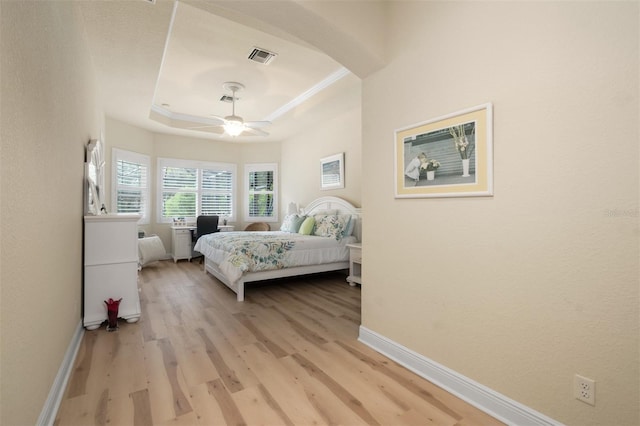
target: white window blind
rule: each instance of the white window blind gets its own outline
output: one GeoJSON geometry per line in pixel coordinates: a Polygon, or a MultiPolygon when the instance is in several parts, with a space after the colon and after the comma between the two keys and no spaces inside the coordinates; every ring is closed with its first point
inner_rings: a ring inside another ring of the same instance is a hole
{"type": "Polygon", "coordinates": [[[233,175],[230,171],[210,170],[202,170],[202,201],[201,206],[202,214],[209,215],[216,215],[228,217],[232,214],[233,175]]]}
{"type": "Polygon", "coordinates": [[[245,179],[247,183],[246,215],[245,219],[248,221],[277,221],[277,164],[250,164],[245,166],[245,179]]]}
{"type": "Polygon", "coordinates": [[[191,217],[196,217],[197,179],[198,171],[196,168],[176,167],[167,166],[162,168],[162,218],[191,217]]]}
{"type": "Polygon", "coordinates": [[[223,163],[209,163],[183,160],[159,159],[159,166],[160,174],[159,185],[160,191],[159,222],[171,222],[173,218],[179,217],[193,220],[200,215],[217,215],[233,220],[235,213],[233,208],[234,200],[235,176],[235,165],[223,163]]]}
{"type": "Polygon", "coordinates": [[[113,163],[112,180],[112,207],[118,213],[139,213],[142,217],[139,223],[145,224],[149,222],[149,187],[148,183],[150,161],[149,157],[145,155],[114,148],[112,151],[112,165],[113,163]]]}

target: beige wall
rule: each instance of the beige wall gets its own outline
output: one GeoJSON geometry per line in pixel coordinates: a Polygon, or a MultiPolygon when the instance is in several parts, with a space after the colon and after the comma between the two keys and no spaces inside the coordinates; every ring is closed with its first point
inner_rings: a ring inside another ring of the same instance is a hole
{"type": "Polygon", "coordinates": [[[340,82],[341,87],[336,97],[327,101],[326,110],[334,112],[332,116],[311,125],[303,132],[282,142],[281,173],[281,201],[283,210],[292,201],[302,206],[319,197],[326,196],[336,196],[346,199],[357,207],[361,206],[362,143],[361,116],[361,80],[351,74],[340,82]],[[320,190],[320,159],[341,152],[345,153],[345,189],[320,190]]]}
{"type": "Polygon", "coordinates": [[[82,238],[84,146],[92,138],[98,138],[104,128],[92,66],[75,4],[68,2],[2,2],[0,12],[1,109],[0,126],[1,145],[0,188],[1,313],[0,328],[1,343],[0,358],[0,425],[35,425],[73,335],[81,321],[82,269],[82,238]]]}
{"type": "Polygon", "coordinates": [[[393,2],[390,20],[390,65],[363,81],[363,195],[364,221],[363,325],[480,383],[553,418],[571,425],[639,425],[639,249],[638,62],[638,2],[393,2]],[[394,129],[487,102],[494,104],[495,194],[492,198],[394,199],[392,134],[394,129]],[[595,408],[573,399],[572,382],[574,372],[597,380],[595,408]]]}

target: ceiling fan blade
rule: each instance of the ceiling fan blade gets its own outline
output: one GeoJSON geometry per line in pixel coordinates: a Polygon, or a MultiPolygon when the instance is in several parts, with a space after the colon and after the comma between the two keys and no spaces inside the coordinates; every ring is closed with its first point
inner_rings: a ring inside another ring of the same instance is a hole
{"type": "Polygon", "coordinates": [[[243,133],[249,133],[260,136],[267,136],[270,134],[260,129],[245,126],[243,133]]]}
{"type": "Polygon", "coordinates": [[[210,115],[207,119],[208,120],[218,121],[219,122],[218,125],[223,125],[228,121],[223,117],[222,117],[214,115],[210,115]]]}
{"type": "Polygon", "coordinates": [[[250,121],[244,123],[246,127],[253,128],[251,129],[256,129],[263,128],[272,124],[270,121],[250,121]]]}
{"type": "Polygon", "coordinates": [[[222,127],[223,125],[224,124],[220,124],[218,125],[210,125],[198,126],[188,127],[189,130],[196,130],[200,129],[211,128],[222,127]]]}

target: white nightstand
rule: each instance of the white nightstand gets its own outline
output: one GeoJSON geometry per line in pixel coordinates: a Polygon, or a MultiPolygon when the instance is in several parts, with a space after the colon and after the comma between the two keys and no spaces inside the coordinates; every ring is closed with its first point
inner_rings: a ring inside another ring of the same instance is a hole
{"type": "Polygon", "coordinates": [[[229,232],[234,231],[234,226],[232,225],[219,225],[218,228],[220,231],[221,232],[229,232]]]}
{"type": "Polygon", "coordinates": [[[349,276],[347,277],[347,281],[351,286],[355,286],[355,284],[362,284],[362,255],[361,251],[362,247],[361,243],[354,243],[352,244],[347,244],[347,247],[349,247],[350,253],[350,259],[349,263],[350,265],[349,276]]]}

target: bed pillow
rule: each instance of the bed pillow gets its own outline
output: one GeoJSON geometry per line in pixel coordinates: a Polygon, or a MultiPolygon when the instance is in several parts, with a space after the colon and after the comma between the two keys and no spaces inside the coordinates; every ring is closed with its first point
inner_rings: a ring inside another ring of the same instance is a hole
{"type": "Polygon", "coordinates": [[[280,230],[284,232],[294,233],[298,232],[300,227],[306,218],[307,217],[295,214],[290,214],[285,217],[281,226],[280,230]]]}
{"type": "Polygon", "coordinates": [[[353,216],[348,216],[348,220],[342,235],[345,237],[352,236],[353,232],[357,218],[353,216]]]}
{"type": "Polygon", "coordinates": [[[304,235],[311,235],[313,231],[315,223],[314,217],[306,217],[304,221],[302,223],[299,228],[298,233],[304,235]]]}
{"type": "Polygon", "coordinates": [[[344,230],[347,226],[347,221],[350,217],[347,215],[316,215],[314,217],[316,225],[314,229],[313,234],[317,236],[334,238],[338,240],[342,239],[344,230]]]}

